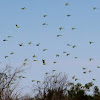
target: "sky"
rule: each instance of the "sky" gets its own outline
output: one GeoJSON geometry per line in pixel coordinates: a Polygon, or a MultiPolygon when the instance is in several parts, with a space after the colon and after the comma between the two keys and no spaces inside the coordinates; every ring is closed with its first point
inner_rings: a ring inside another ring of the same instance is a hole
{"type": "Polygon", "coordinates": [[[97,68],[97,66],[100,66],[100,54],[99,56],[100,48],[100,14],[100,0],[8,0],[10,1],[5,0],[1,0],[0,3],[0,55],[1,69],[5,67],[7,64],[10,65],[15,68],[20,67],[23,63],[26,58],[28,59],[27,64],[24,68],[27,69],[24,75],[27,79],[22,79],[21,83],[21,87],[27,86],[31,86],[32,83],[31,80],[42,80],[43,79],[46,72],[51,72],[54,68],[58,73],[60,72],[68,74],[68,77],[70,81],[74,81],[70,78],[75,75],[79,80],[76,82],[80,82],[84,84],[87,82],[91,82],[94,77],[96,79],[95,84],[99,86],[100,88],[100,78],[99,80],[100,69],[97,68]],[[87,74],[83,74],[83,72],[82,67],[86,67],[87,74]],[[42,59],[45,59],[46,63],[46,65],[42,65],[42,59]],[[21,44],[22,42],[24,46],[20,47],[19,44],[21,44]],[[37,58],[32,58],[32,57],[35,53],[36,57],[37,58]],[[89,58],[93,58],[93,61],[89,61],[89,58]],[[16,28],[16,24],[20,27],[21,28],[16,28]],[[94,43],[90,44],[89,45],[89,41],[91,41],[94,43]],[[68,53],[72,54],[68,56],[65,55],[68,53]],[[61,56],[57,57],[56,58],[56,54],[58,54],[61,56]],[[36,46],[39,42],[41,46],[36,46]],[[92,70],[91,74],[87,71],[92,70]],[[47,23],[47,25],[42,25],[43,23],[47,23]],[[47,51],[43,51],[43,49],[48,49],[47,51]],[[65,54],[62,52],[64,51],[68,52],[65,54]],[[34,59],[39,60],[35,62],[34,63],[34,59]],[[66,3],[69,3],[69,5],[65,6],[66,3]],[[73,45],[76,45],[76,47],[72,48],[73,45]],[[11,52],[14,52],[14,54],[10,55],[11,52]],[[22,10],[23,7],[27,8],[26,9],[22,10]],[[93,7],[97,7],[94,11],[93,7]],[[64,28],[63,29],[59,30],[60,27],[64,28]],[[61,37],[57,37],[60,33],[61,37]],[[55,64],[52,62],[56,61],[57,63],[55,64]],[[48,15],[44,18],[43,15],[48,15]],[[67,15],[72,15],[68,18],[67,15]],[[73,30],[72,29],[73,27],[77,29],[73,30]],[[8,37],[9,35],[13,37],[9,38],[8,37]],[[7,41],[3,41],[4,39],[9,40],[7,41]],[[32,41],[32,44],[27,44],[32,41]],[[67,44],[69,44],[72,46],[67,46],[67,44]],[[73,58],[75,57],[79,57],[77,59],[73,58]],[[5,59],[5,56],[9,57],[5,59]]]}

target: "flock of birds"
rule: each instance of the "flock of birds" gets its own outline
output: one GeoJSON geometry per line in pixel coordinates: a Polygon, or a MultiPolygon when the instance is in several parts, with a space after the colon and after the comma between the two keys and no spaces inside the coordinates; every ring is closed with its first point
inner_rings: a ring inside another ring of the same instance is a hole
{"type": "MultiPolygon", "coordinates": [[[[87,72],[91,73],[93,71],[91,70],[86,71],[87,68],[83,67],[82,70],[83,68],[83,74],[86,74],[87,72]]],[[[3,42],[7,42],[9,38],[12,38],[14,36],[7,36],[7,39],[3,39],[3,42]]],[[[24,62],[23,65],[26,66],[27,65],[26,61],[27,63],[28,59],[27,57],[25,60],[24,58],[24,62]]],[[[74,48],[78,47],[75,45],[67,44],[67,46],[69,46],[73,48],[74,48]]],[[[42,59],[41,61],[43,65],[46,65],[46,63],[45,59],[42,59]]],[[[66,56],[70,56],[72,54],[65,52],[67,51],[63,51],[64,54],[66,54],[66,56]]],[[[21,47],[25,45],[23,43],[19,43],[18,46],[21,47]]],[[[75,75],[71,78],[74,79],[76,81],[79,79],[75,77],[75,75]]],[[[92,41],[87,42],[91,45],[95,43],[92,41]]],[[[63,27],[59,27],[59,31],[63,30],[64,28],[63,27]]],[[[60,57],[60,54],[55,54],[55,57],[60,57]]],[[[19,27],[17,23],[15,26],[16,28],[20,28],[20,25],[19,27]]],[[[65,6],[69,6],[71,4],[67,3],[66,2],[65,6]]],[[[28,8],[24,7],[22,8],[21,9],[21,10],[25,10],[28,8]]],[[[32,44],[31,40],[29,43],[28,41],[28,45],[31,45],[32,44]]],[[[59,34],[55,37],[59,37],[63,35],[59,34]]],[[[5,56],[4,57],[4,58],[8,58],[10,56],[7,55],[5,56]]],[[[98,8],[94,7],[93,6],[93,10],[96,10],[98,8]]],[[[89,61],[92,61],[93,59],[94,58],[89,58],[89,61]]],[[[44,18],[49,16],[45,14],[46,15],[43,15],[44,18]]],[[[72,27],[72,30],[74,30],[78,28],[72,27]]],[[[36,58],[36,55],[35,54],[31,57],[36,58]]],[[[41,24],[44,25],[44,26],[49,24],[46,23],[41,24]]],[[[36,46],[40,46],[40,43],[37,43],[36,46]]],[[[12,52],[9,54],[12,55],[16,53],[12,52]]],[[[43,51],[47,51],[49,49],[43,49],[43,51]]],[[[38,81],[37,79],[37,84],[40,83],[39,79],[38,81]]],[[[24,77],[18,76],[20,77],[18,78],[26,78],[24,77]]],[[[72,16],[68,14],[67,17],[68,17],[72,16]]],[[[39,61],[36,59],[34,59],[34,61],[39,61]]],[[[46,72],[45,75],[46,73],[46,75],[50,73],[46,72]]],[[[76,57],[78,56],[74,57],[76,59],[79,57],[76,57]]],[[[57,63],[55,60],[53,63],[57,63]]],[[[100,68],[100,66],[97,66],[97,68],[100,68]]],[[[92,79],[94,81],[97,79],[92,79]]],[[[56,70],[53,70],[54,73],[56,70]]],[[[54,77],[55,77],[55,75],[51,76],[54,77]]],[[[32,80],[33,83],[35,80],[32,80]]]]}

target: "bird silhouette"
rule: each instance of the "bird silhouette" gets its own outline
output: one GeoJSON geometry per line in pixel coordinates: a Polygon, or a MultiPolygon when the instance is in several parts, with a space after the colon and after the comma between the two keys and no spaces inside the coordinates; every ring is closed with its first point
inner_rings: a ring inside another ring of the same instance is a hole
{"type": "Polygon", "coordinates": [[[59,57],[59,54],[56,54],[56,57],[59,57]]]}
{"type": "Polygon", "coordinates": [[[94,7],[93,6],[93,10],[96,10],[98,8],[94,7]]]}
{"type": "Polygon", "coordinates": [[[57,37],[63,36],[61,35],[57,35],[57,37]]]}
{"type": "Polygon", "coordinates": [[[43,51],[49,50],[47,49],[43,49],[43,51]]]}
{"type": "Polygon", "coordinates": [[[91,44],[95,42],[89,41],[89,44],[91,44]]]}
{"type": "Polygon", "coordinates": [[[49,25],[45,23],[44,23],[41,25],[49,25]]]}
{"type": "Polygon", "coordinates": [[[43,17],[47,17],[47,15],[43,15],[43,17]]]}
{"type": "Polygon", "coordinates": [[[72,48],[75,48],[76,46],[77,45],[73,45],[72,48]]]}
{"type": "Polygon", "coordinates": [[[42,58],[42,61],[43,65],[46,65],[44,58],[43,60],[42,58]]]}
{"type": "Polygon", "coordinates": [[[67,44],[67,46],[72,46],[69,44],[67,44]]]}
{"type": "Polygon", "coordinates": [[[10,55],[14,54],[14,52],[11,52],[10,55]]]}
{"type": "Polygon", "coordinates": [[[77,29],[73,27],[72,30],[77,29]]]}
{"type": "Polygon", "coordinates": [[[21,28],[17,25],[16,23],[16,28],[21,28]]]}
{"type": "Polygon", "coordinates": [[[93,59],[94,58],[89,58],[89,61],[92,61],[93,59]]]}
{"type": "Polygon", "coordinates": [[[68,6],[69,4],[70,3],[65,3],[65,6],[68,6]]]}
{"type": "Polygon", "coordinates": [[[65,28],[61,27],[58,29],[61,30],[65,28]]]}
{"type": "Polygon", "coordinates": [[[5,56],[6,59],[8,56],[5,56]]]}
{"type": "Polygon", "coordinates": [[[27,7],[24,7],[20,9],[24,10],[27,9],[25,8],[27,7]]]}
{"type": "Polygon", "coordinates": [[[67,15],[67,17],[70,17],[72,15],[67,15]]]}
{"type": "Polygon", "coordinates": [[[27,44],[32,44],[32,42],[30,42],[27,44]]]}
{"type": "Polygon", "coordinates": [[[39,43],[37,44],[35,45],[38,46],[41,44],[39,43]]]}
{"type": "Polygon", "coordinates": [[[4,42],[9,40],[6,39],[3,40],[4,42]]]}
{"type": "Polygon", "coordinates": [[[71,55],[69,54],[69,53],[65,55],[67,56],[71,55]]]}
{"type": "Polygon", "coordinates": [[[20,46],[24,46],[22,42],[21,44],[18,45],[20,46]]]}

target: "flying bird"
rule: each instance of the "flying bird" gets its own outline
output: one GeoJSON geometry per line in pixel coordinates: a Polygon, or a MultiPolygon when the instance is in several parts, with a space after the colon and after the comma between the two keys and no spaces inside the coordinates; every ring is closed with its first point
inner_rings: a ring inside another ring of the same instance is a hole
{"type": "Polygon", "coordinates": [[[69,53],[65,55],[67,56],[71,55],[69,54],[69,53]]]}
{"type": "Polygon", "coordinates": [[[65,29],[61,27],[60,26],[59,30],[65,29]]]}
{"type": "Polygon", "coordinates": [[[41,25],[49,25],[45,23],[44,23],[41,25]]]}
{"type": "Polygon", "coordinates": [[[72,48],[75,48],[76,46],[77,45],[73,45],[72,48]]]}
{"type": "Polygon", "coordinates": [[[44,58],[43,60],[42,58],[42,61],[43,65],[46,65],[44,58]]]}
{"type": "Polygon", "coordinates": [[[69,44],[67,44],[67,46],[72,46],[69,44]]]}
{"type": "Polygon", "coordinates": [[[55,64],[57,62],[52,62],[55,64]]]}
{"type": "Polygon", "coordinates": [[[76,59],[79,57],[74,57],[76,59]]]}
{"type": "Polygon", "coordinates": [[[49,50],[47,49],[43,49],[43,51],[49,50]]]}
{"type": "Polygon", "coordinates": [[[8,36],[8,38],[9,38],[13,36],[8,36]]]}
{"type": "Polygon", "coordinates": [[[56,57],[59,57],[59,54],[56,54],[56,57]]]}
{"type": "Polygon", "coordinates": [[[67,17],[70,17],[72,15],[67,15],[67,17]]]}
{"type": "Polygon", "coordinates": [[[69,4],[70,3],[66,3],[65,6],[68,6],[69,4]]]}
{"type": "Polygon", "coordinates": [[[72,30],[77,29],[73,27],[72,30]]]}
{"type": "Polygon", "coordinates": [[[21,28],[17,25],[16,23],[16,28],[21,28]]]}
{"type": "Polygon", "coordinates": [[[37,61],[39,60],[35,60],[33,61],[37,61]]]}
{"type": "Polygon", "coordinates": [[[43,17],[47,17],[47,15],[43,15],[43,17]]]}
{"type": "Polygon", "coordinates": [[[37,56],[34,55],[31,57],[35,58],[37,56]]]}
{"type": "Polygon", "coordinates": [[[24,7],[20,9],[24,10],[27,9],[25,8],[27,7],[24,7]]]}
{"type": "Polygon", "coordinates": [[[89,70],[89,73],[93,71],[89,70]]]}
{"type": "Polygon", "coordinates": [[[89,41],[89,44],[91,44],[95,42],[89,41]]]}
{"type": "Polygon", "coordinates": [[[4,41],[9,41],[5,39],[2,41],[6,42],[4,41]]]}
{"type": "Polygon", "coordinates": [[[57,37],[63,36],[61,35],[57,35],[57,37]]]}
{"type": "Polygon", "coordinates": [[[89,61],[92,61],[93,59],[94,58],[89,58],[89,61]]]}
{"type": "Polygon", "coordinates": [[[93,10],[96,10],[98,8],[94,7],[93,6],[93,10]]]}
{"type": "Polygon", "coordinates": [[[63,51],[63,53],[68,53],[65,51],[63,51]]]}
{"type": "Polygon", "coordinates": [[[32,44],[32,42],[30,42],[27,44],[32,44]]]}
{"type": "Polygon", "coordinates": [[[18,45],[20,46],[24,46],[22,42],[21,44],[18,45]]]}
{"type": "Polygon", "coordinates": [[[6,59],[8,56],[5,56],[6,59]]]}
{"type": "Polygon", "coordinates": [[[41,44],[39,43],[37,44],[35,45],[38,46],[41,44]]]}
{"type": "Polygon", "coordinates": [[[24,61],[28,61],[27,57],[24,61]]]}
{"type": "Polygon", "coordinates": [[[14,52],[11,52],[10,55],[14,54],[14,52]]]}

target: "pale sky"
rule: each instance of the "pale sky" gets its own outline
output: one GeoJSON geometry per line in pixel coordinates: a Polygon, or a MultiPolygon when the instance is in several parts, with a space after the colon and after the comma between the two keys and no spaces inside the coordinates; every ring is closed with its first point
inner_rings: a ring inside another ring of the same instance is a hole
{"type": "Polygon", "coordinates": [[[27,64],[28,65],[23,67],[27,68],[31,68],[29,70],[28,69],[24,75],[28,78],[22,80],[21,85],[25,86],[30,85],[31,87],[31,80],[42,80],[44,76],[45,72],[51,72],[54,68],[58,72],[64,72],[68,74],[69,80],[73,80],[70,78],[74,75],[78,78],[80,79],[76,82],[80,82],[84,84],[84,83],[92,81],[93,78],[97,78],[95,84],[99,86],[100,88],[100,81],[99,77],[100,73],[100,69],[97,68],[97,66],[100,66],[100,32],[100,0],[8,0],[1,0],[0,3],[0,49],[1,53],[0,55],[1,69],[5,67],[6,64],[10,64],[13,67],[19,67],[24,61],[24,59],[28,58],[27,64]],[[82,68],[86,67],[87,74],[85,74],[84,76],[82,68]],[[35,53],[36,57],[35,60],[39,60],[35,62],[34,62],[32,57],[35,53]],[[45,59],[46,63],[46,65],[42,65],[42,59],[45,59]],[[12,52],[16,53],[14,55],[10,55],[11,51],[12,52]],[[93,44],[89,44],[89,41],[95,42],[93,44]],[[21,44],[22,42],[24,46],[20,47],[19,44],[21,44]],[[89,61],[89,58],[93,58],[93,61],[89,61]],[[21,28],[16,28],[16,24],[20,27],[21,28]],[[68,56],[65,55],[68,53],[72,54],[68,56]],[[58,57],[56,57],[56,53],[57,54],[61,55],[58,57]],[[27,8],[23,11],[22,9],[23,7],[27,8]],[[61,27],[63,28],[60,32],[59,28],[61,27]],[[8,37],[9,35],[13,36],[9,39],[8,37]],[[40,42],[40,46],[35,46],[40,42]],[[91,74],[87,71],[92,70],[91,74]],[[43,23],[47,23],[47,25],[42,25],[43,23]],[[43,51],[43,49],[48,49],[47,51],[43,51]],[[65,54],[62,52],[64,51],[68,52],[65,54]],[[65,6],[66,3],[69,3],[69,5],[65,6]],[[7,39],[8,41],[3,42],[5,41],[2,40],[7,39]],[[76,47],[72,48],[73,45],[76,45],[76,47]],[[93,7],[97,7],[94,11],[93,7]],[[44,19],[43,15],[47,15],[44,19]],[[61,37],[57,37],[60,33],[61,37]],[[52,62],[56,61],[57,63],[55,64],[52,62]],[[68,18],[67,15],[72,15],[68,18]],[[77,29],[73,30],[72,29],[73,27],[77,29]],[[32,41],[32,44],[27,44],[32,41]],[[3,58],[8,55],[8,58],[3,58]],[[69,44],[72,46],[67,46],[67,44],[69,44]],[[75,57],[79,57],[77,59],[73,58],[75,57]]]}

